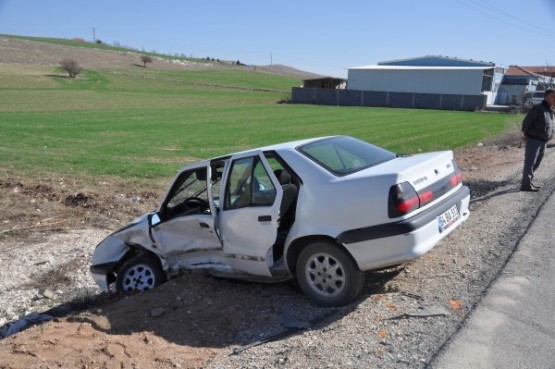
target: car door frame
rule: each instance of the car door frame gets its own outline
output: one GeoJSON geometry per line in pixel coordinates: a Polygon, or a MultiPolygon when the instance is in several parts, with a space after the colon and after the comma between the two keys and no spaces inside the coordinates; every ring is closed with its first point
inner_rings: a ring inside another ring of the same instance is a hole
{"type": "Polygon", "coordinates": [[[271,277],[270,267],[273,263],[273,247],[276,241],[278,232],[281,200],[284,195],[280,185],[262,151],[252,151],[247,153],[242,153],[231,156],[225,170],[224,181],[220,195],[221,206],[216,220],[216,224],[223,246],[223,250],[226,260],[233,269],[242,271],[254,275],[271,277]],[[268,206],[255,205],[232,209],[226,209],[226,190],[229,185],[233,165],[236,161],[250,157],[257,158],[262,164],[276,191],[276,195],[272,204],[268,206]]]}
{"type": "Polygon", "coordinates": [[[161,214],[163,209],[182,182],[182,178],[188,173],[201,169],[206,169],[207,181],[207,196],[210,208],[210,213],[201,213],[180,215],[167,219],[159,216],[160,221],[150,226],[151,237],[155,244],[156,251],[169,265],[170,269],[207,267],[211,264],[221,264],[223,259],[223,247],[215,226],[217,217],[211,194],[211,169],[210,162],[206,161],[198,164],[189,166],[179,172],[157,210],[157,214],[161,214]]]}

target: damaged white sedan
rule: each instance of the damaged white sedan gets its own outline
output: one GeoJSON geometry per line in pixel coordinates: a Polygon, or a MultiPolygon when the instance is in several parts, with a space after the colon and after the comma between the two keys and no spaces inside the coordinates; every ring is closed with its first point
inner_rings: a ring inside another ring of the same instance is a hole
{"type": "Polygon", "coordinates": [[[451,151],[445,151],[402,156],[351,137],[335,136],[279,144],[220,157],[188,165],[181,169],[155,212],[144,215],[125,227],[111,234],[96,247],[92,260],[91,273],[102,291],[148,290],[162,283],[182,270],[202,269],[214,276],[276,282],[295,278],[305,294],[318,304],[326,306],[339,306],[353,301],[363,288],[364,271],[395,265],[415,259],[427,252],[469,217],[469,188],[463,186],[461,173],[456,165],[451,151]]]}

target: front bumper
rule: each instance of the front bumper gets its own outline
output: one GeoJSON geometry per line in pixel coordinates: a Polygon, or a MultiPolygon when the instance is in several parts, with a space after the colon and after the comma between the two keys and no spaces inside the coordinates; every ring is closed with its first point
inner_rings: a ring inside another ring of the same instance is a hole
{"type": "Polygon", "coordinates": [[[469,212],[470,191],[467,187],[463,186],[441,203],[413,217],[394,223],[347,231],[339,235],[337,239],[352,255],[361,270],[368,270],[402,263],[415,259],[431,250],[438,242],[449,234],[468,218],[469,212]],[[456,204],[460,215],[459,219],[444,231],[440,231],[438,223],[438,216],[452,207],[456,204]]]}
{"type": "Polygon", "coordinates": [[[91,273],[92,276],[94,280],[101,290],[104,292],[110,293],[111,292],[109,288],[108,279],[106,274],[91,273]]]}
{"type": "Polygon", "coordinates": [[[106,263],[104,264],[94,265],[90,267],[90,271],[93,278],[99,287],[103,292],[111,293],[110,286],[113,282],[113,270],[116,264],[117,263],[106,263]]]}

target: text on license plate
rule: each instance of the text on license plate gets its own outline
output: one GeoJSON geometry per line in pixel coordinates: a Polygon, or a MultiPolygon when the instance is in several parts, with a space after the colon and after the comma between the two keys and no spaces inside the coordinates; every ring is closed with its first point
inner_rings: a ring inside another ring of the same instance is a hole
{"type": "Polygon", "coordinates": [[[460,217],[458,209],[456,205],[453,205],[453,206],[442,214],[438,216],[438,219],[439,231],[442,232],[456,222],[459,218],[460,217]]]}

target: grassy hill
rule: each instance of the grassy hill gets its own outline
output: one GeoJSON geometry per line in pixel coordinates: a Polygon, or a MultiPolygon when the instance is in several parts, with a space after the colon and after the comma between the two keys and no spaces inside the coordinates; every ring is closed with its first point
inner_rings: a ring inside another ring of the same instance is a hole
{"type": "Polygon", "coordinates": [[[413,152],[455,148],[473,143],[506,130],[519,120],[518,116],[469,112],[276,104],[289,97],[291,87],[301,84],[301,78],[268,72],[263,70],[195,61],[177,63],[161,58],[145,68],[139,65],[138,54],[130,51],[82,48],[77,45],[0,36],[0,93],[2,100],[0,107],[0,169],[31,175],[42,171],[72,176],[93,175],[107,175],[128,178],[151,178],[172,176],[178,168],[187,162],[263,145],[315,136],[343,134],[355,136],[398,152],[413,152]],[[74,57],[86,70],[75,79],[70,79],[57,68],[60,58],[68,55],[74,57]]]}
{"type": "Polygon", "coordinates": [[[6,35],[0,34],[0,62],[41,65],[58,65],[62,59],[73,59],[86,68],[96,69],[101,68],[135,68],[144,66],[140,59],[140,55],[148,55],[152,57],[153,63],[148,65],[149,69],[160,70],[237,69],[264,72],[301,79],[314,78],[319,75],[282,65],[266,65],[262,66],[246,65],[235,65],[235,61],[208,60],[197,58],[163,54],[143,51],[126,47],[117,47],[101,43],[99,44],[80,40],[6,35]]]}

